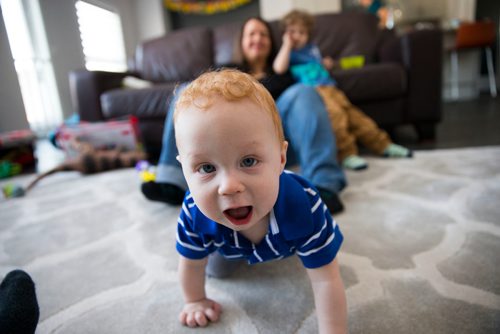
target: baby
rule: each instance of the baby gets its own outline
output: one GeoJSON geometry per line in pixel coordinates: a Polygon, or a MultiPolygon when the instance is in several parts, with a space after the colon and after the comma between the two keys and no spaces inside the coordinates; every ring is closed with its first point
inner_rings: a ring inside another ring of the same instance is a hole
{"type": "Polygon", "coordinates": [[[321,333],[347,333],[347,317],[345,293],[336,257],[343,239],[338,226],[332,218],[314,186],[299,176],[284,170],[288,144],[285,140],[278,111],[272,97],[266,89],[251,76],[235,70],[223,70],[202,74],[181,93],[176,104],[174,119],[178,156],[189,190],[186,194],[178,222],[176,249],[180,253],[179,272],[185,303],[179,317],[181,323],[190,327],[203,327],[220,319],[221,305],[207,297],[205,290],[205,270],[209,254],[217,251],[225,258],[235,260],[245,259],[251,264],[278,259],[297,254],[306,269],[312,285],[320,329],[321,333]]]}
{"type": "Polygon", "coordinates": [[[338,152],[338,157],[344,168],[355,170],[367,169],[368,165],[366,161],[358,155],[357,141],[361,142],[364,146],[376,154],[388,157],[411,157],[412,153],[409,149],[393,143],[386,132],[378,128],[375,122],[360,110],[351,104],[343,92],[336,88],[336,82],[327,71],[332,69],[335,63],[333,59],[329,57],[322,58],[318,47],[310,42],[310,37],[313,26],[313,17],[306,11],[294,10],[285,16],[282,22],[285,31],[281,48],[273,64],[274,71],[279,75],[289,70],[297,81],[314,86],[323,99],[336,137],[338,152]]]}

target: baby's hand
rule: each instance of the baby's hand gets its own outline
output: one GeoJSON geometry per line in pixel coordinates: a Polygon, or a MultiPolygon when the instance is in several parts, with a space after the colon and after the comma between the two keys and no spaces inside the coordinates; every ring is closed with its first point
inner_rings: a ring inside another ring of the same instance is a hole
{"type": "Polygon", "coordinates": [[[182,311],[179,316],[179,319],[182,324],[189,327],[204,327],[208,325],[209,321],[214,322],[218,321],[219,317],[222,312],[222,308],[220,304],[210,299],[202,299],[202,300],[195,302],[185,304],[182,311]]]}

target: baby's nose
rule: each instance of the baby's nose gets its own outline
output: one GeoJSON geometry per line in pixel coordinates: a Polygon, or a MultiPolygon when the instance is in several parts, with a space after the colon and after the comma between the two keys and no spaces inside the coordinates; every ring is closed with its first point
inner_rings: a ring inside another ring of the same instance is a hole
{"type": "Polygon", "coordinates": [[[230,195],[241,192],[244,190],[244,186],[239,177],[233,173],[227,173],[222,176],[221,181],[219,187],[219,195],[230,195]]]}

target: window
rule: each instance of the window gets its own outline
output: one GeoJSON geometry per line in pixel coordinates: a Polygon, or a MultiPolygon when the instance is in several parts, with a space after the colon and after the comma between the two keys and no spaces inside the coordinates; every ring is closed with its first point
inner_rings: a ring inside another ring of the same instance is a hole
{"type": "Polygon", "coordinates": [[[56,83],[41,13],[38,1],[4,0],[0,0],[10,46],[19,82],[27,118],[31,129],[42,136],[61,123],[62,119],[62,109],[56,83]]]}
{"type": "Polygon", "coordinates": [[[127,70],[126,56],[120,19],[119,15],[113,11],[82,1],[77,1],[75,5],[77,13],[81,39],[85,61],[85,65],[88,70],[102,70],[107,71],[122,72],[127,70]]]}

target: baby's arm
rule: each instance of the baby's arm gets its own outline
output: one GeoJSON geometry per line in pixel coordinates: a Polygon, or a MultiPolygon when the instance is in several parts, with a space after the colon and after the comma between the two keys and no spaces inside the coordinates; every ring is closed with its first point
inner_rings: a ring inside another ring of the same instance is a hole
{"type": "Polygon", "coordinates": [[[289,67],[290,57],[290,53],[292,49],[292,42],[289,34],[285,33],[283,36],[283,40],[282,45],[273,63],[273,68],[274,72],[278,74],[282,74],[286,72],[289,67]]]}
{"type": "Polygon", "coordinates": [[[208,325],[210,321],[215,323],[218,319],[222,310],[220,304],[206,297],[205,290],[205,267],[207,263],[207,258],[200,260],[193,260],[180,256],[179,265],[179,276],[184,296],[185,304],[178,318],[182,324],[191,327],[204,327],[208,325]]]}
{"type": "Polygon", "coordinates": [[[347,313],[346,298],[343,283],[340,274],[338,262],[335,258],[332,262],[319,268],[313,269],[306,269],[312,285],[320,333],[347,333],[347,313]]]}

